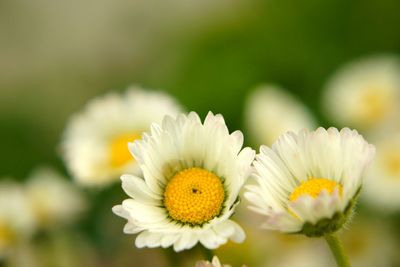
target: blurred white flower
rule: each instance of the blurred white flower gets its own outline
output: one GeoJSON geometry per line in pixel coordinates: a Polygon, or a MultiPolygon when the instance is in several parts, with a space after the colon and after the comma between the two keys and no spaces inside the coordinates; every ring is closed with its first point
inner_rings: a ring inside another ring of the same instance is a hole
{"type": "Polygon", "coordinates": [[[215,256],[212,258],[212,262],[206,261],[200,261],[196,263],[196,267],[230,267],[230,265],[221,265],[221,264],[217,256],[215,256]]]}
{"type": "Polygon", "coordinates": [[[36,219],[38,227],[48,227],[57,226],[61,224],[67,224],[73,222],[87,208],[87,204],[84,194],[75,185],[67,180],[55,171],[48,168],[42,168],[33,172],[26,184],[26,189],[29,203],[36,219]]]}
{"type": "Polygon", "coordinates": [[[386,131],[380,135],[373,136],[371,139],[374,143],[376,145],[377,151],[376,159],[372,165],[368,174],[366,175],[363,188],[363,200],[371,206],[383,212],[394,212],[400,210],[400,130],[386,131]]]}
{"type": "Polygon", "coordinates": [[[398,58],[393,56],[375,56],[350,63],[346,65],[335,74],[329,81],[326,87],[323,103],[326,110],[331,119],[342,126],[350,126],[362,130],[369,130],[374,129],[385,123],[394,116],[400,100],[400,62],[398,58]]]}
{"type": "Polygon", "coordinates": [[[21,240],[25,240],[29,238],[35,229],[35,221],[28,202],[25,192],[19,183],[13,182],[10,180],[2,180],[0,183],[0,258],[6,256],[21,240]]]}
{"type": "Polygon", "coordinates": [[[291,233],[302,233],[308,236],[319,236],[337,231],[347,220],[352,210],[357,195],[360,189],[364,170],[373,158],[374,152],[374,147],[366,142],[356,131],[345,128],[339,132],[335,127],[327,130],[319,127],[316,131],[310,132],[304,129],[297,134],[290,132],[281,136],[273,145],[271,149],[263,145],[254,163],[255,170],[254,177],[258,184],[246,186],[247,190],[245,197],[250,201],[252,210],[266,216],[267,220],[264,226],[268,229],[291,233]]]}
{"type": "Polygon", "coordinates": [[[140,169],[128,149],[128,142],[140,139],[142,132],[147,131],[152,122],[161,122],[164,115],[175,115],[181,110],[174,99],[164,93],[147,91],[132,86],[123,94],[111,93],[97,98],[90,101],[82,112],[73,116],[66,129],[62,145],[64,156],[67,166],[75,179],[80,183],[86,185],[104,185],[117,180],[122,173],[138,173],[140,169]]]}
{"type": "Polygon", "coordinates": [[[258,145],[270,145],[282,134],[288,131],[297,131],[305,128],[311,130],[313,130],[316,126],[316,122],[308,108],[300,102],[293,96],[287,92],[285,90],[273,85],[263,85],[249,95],[245,104],[245,119],[246,127],[253,141],[258,145]]]}
{"type": "Polygon", "coordinates": [[[181,115],[174,119],[169,116],[165,117],[161,126],[153,124],[149,133],[144,134],[142,139],[129,144],[129,148],[139,163],[145,178],[129,175],[122,175],[122,187],[131,198],[124,201],[119,205],[113,208],[114,213],[128,220],[123,232],[130,234],[140,233],[136,239],[136,246],[140,248],[145,247],[168,247],[173,246],[176,252],[191,248],[199,242],[208,249],[214,249],[225,243],[230,239],[236,242],[242,242],[246,236],[240,226],[230,219],[239,201],[238,195],[249,174],[255,152],[249,148],[242,149],[243,141],[243,135],[239,130],[230,134],[221,115],[213,115],[210,111],[203,124],[196,113],[192,112],[187,116],[181,115]]]}

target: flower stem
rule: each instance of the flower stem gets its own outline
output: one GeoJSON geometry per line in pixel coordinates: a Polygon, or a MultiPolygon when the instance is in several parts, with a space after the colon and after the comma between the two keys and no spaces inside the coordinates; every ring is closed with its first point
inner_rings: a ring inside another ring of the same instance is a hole
{"type": "Polygon", "coordinates": [[[205,259],[206,260],[211,262],[211,261],[213,257],[213,251],[204,247],[205,246],[200,245],[200,248],[203,254],[203,256],[205,259]]]}
{"type": "Polygon", "coordinates": [[[335,234],[327,234],[324,236],[335,258],[338,267],[350,267],[350,263],[349,260],[345,254],[344,251],[343,247],[340,240],[339,239],[335,234]]]}

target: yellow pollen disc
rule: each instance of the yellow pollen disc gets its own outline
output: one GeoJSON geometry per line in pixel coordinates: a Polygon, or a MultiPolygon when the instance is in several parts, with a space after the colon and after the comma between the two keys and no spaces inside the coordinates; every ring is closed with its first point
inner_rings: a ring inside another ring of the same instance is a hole
{"type": "Polygon", "coordinates": [[[111,141],[110,148],[110,163],[112,167],[116,168],[120,167],[133,160],[135,159],[133,157],[130,153],[128,149],[128,143],[140,138],[140,135],[135,133],[134,134],[130,133],[131,134],[125,134],[117,136],[111,141]]]}
{"type": "Polygon", "coordinates": [[[213,173],[197,167],[183,170],[176,174],[169,182],[166,187],[164,194],[164,204],[171,218],[177,221],[194,225],[200,225],[214,218],[220,213],[225,196],[224,188],[221,179],[213,173]]]}
{"type": "Polygon", "coordinates": [[[327,190],[331,195],[335,189],[336,188],[338,188],[340,195],[342,192],[342,186],[334,181],[324,178],[312,178],[305,182],[302,182],[292,193],[289,197],[289,201],[294,201],[299,197],[303,195],[308,195],[314,198],[315,198],[320,194],[323,189],[327,190]]]}
{"type": "Polygon", "coordinates": [[[400,176],[400,152],[398,151],[393,151],[395,150],[386,152],[385,156],[384,157],[385,166],[387,170],[391,175],[396,176],[400,176]]]}

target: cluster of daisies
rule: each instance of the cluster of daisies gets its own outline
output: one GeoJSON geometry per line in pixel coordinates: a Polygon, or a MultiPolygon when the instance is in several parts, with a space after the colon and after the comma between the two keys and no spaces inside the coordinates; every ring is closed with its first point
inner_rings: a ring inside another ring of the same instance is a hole
{"type": "MultiPolygon", "coordinates": [[[[91,100],[81,112],[75,114],[67,124],[60,150],[70,173],[77,183],[85,187],[105,187],[122,179],[122,188],[129,197],[120,204],[113,207],[112,211],[127,221],[123,230],[126,234],[136,234],[135,245],[139,248],[172,248],[176,252],[191,249],[198,244],[211,251],[230,241],[241,243],[246,239],[245,231],[232,217],[241,201],[239,196],[242,191],[250,210],[262,215],[264,228],[280,232],[302,234],[309,237],[325,237],[339,260],[341,256],[335,244],[334,234],[349,222],[362,187],[366,191],[361,198],[386,210],[400,210],[397,192],[400,188],[400,124],[396,119],[400,114],[400,64],[396,57],[381,56],[361,60],[346,66],[335,74],[327,84],[322,103],[327,115],[338,125],[357,129],[317,128],[317,121],[305,105],[276,85],[263,85],[252,91],[245,104],[245,127],[251,143],[260,148],[256,151],[244,145],[244,137],[241,131],[230,132],[222,115],[209,112],[203,120],[196,112],[186,112],[173,97],[160,91],[147,90],[134,86],[121,93],[111,93],[91,100]],[[378,145],[378,156],[370,171],[366,171],[375,155],[375,147],[367,142],[361,134],[378,145]]],[[[36,223],[50,224],[56,219],[63,222],[71,220],[86,207],[84,199],[68,185],[46,177],[54,175],[40,173],[40,179],[31,179],[26,186],[28,194],[15,185],[1,186],[0,199],[0,251],[14,241],[16,233],[31,233],[36,223]],[[12,213],[14,209],[5,209],[12,197],[12,205],[23,205],[25,219],[12,213]]],[[[210,261],[197,262],[197,266],[222,266],[216,256],[210,261]]]]}
{"type": "Polygon", "coordinates": [[[49,231],[62,225],[67,225],[73,223],[86,210],[88,205],[87,200],[82,191],[51,168],[46,167],[42,167],[33,171],[24,184],[16,182],[15,180],[8,178],[3,178],[0,183],[0,259],[6,257],[12,252],[15,247],[27,242],[38,232],[45,231],[49,231]]]}
{"type": "Polygon", "coordinates": [[[264,136],[267,144],[280,135],[270,148],[263,144],[257,152],[247,146],[243,148],[244,138],[241,131],[229,132],[222,115],[209,112],[203,121],[196,112],[185,113],[174,99],[161,92],[146,91],[136,87],[130,88],[123,94],[110,94],[91,101],[83,112],[73,117],[68,125],[62,147],[68,167],[78,182],[87,185],[105,185],[121,177],[123,190],[130,197],[113,208],[113,212],[127,220],[123,232],[137,235],[135,243],[138,248],[172,247],[177,252],[190,249],[198,243],[208,249],[215,249],[230,240],[240,243],[245,239],[245,231],[231,218],[240,202],[239,194],[244,188],[250,209],[265,216],[264,228],[287,233],[300,233],[313,237],[328,235],[337,231],[348,221],[361,188],[363,173],[373,158],[375,150],[356,130],[332,128],[281,133],[286,128],[313,128],[315,124],[310,113],[292,98],[273,86],[256,90],[255,96],[250,97],[251,107],[262,111],[248,110],[249,115],[248,128],[261,128],[250,132],[259,132],[259,138],[264,136]],[[288,115],[288,120],[276,117],[279,110],[288,115]],[[267,126],[272,129],[271,134],[265,134],[267,126]],[[291,108],[288,112],[279,100],[291,108]],[[274,119],[266,121],[264,114],[274,119]]]}

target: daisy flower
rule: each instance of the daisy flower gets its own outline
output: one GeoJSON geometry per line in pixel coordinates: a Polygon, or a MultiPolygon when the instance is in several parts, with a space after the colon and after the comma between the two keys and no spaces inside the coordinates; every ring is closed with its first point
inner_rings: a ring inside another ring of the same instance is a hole
{"type": "Polygon", "coordinates": [[[338,71],[329,81],[325,90],[323,103],[327,113],[337,123],[341,125],[348,125],[359,129],[366,130],[375,129],[390,120],[397,108],[397,104],[400,99],[400,62],[398,58],[391,56],[376,56],[367,58],[348,64],[338,71]]]}
{"type": "Polygon", "coordinates": [[[362,199],[372,207],[384,212],[395,212],[400,210],[400,193],[399,195],[400,187],[400,129],[394,129],[389,131],[385,131],[382,136],[378,135],[374,136],[377,149],[376,159],[372,165],[367,175],[366,175],[363,189],[364,191],[362,199]]]}
{"type": "Polygon", "coordinates": [[[345,128],[339,132],[335,127],[327,130],[319,128],[313,132],[302,130],[297,134],[289,132],[280,137],[273,145],[271,149],[265,146],[261,147],[254,163],[255,170],[254,175],[256,184],[247,186],[246,198],[250,201],[252,210],[266,216],[267,220],[264,225],[266,228],[288,233],[302,233],[308,236],[320,236],[334,232],[341,228],[350,215],[362,183],[362,176],[365,169],[372,159],[375,151],[374,147],[366,142],[356,131],[345,128]]]}
{"type": "Polygon", "coordinates": [[[239,201],[238,195],[250,172],[255,153],[251,148],[242,149],[243,141],[243,135],[239,130],[229,134],[222,115],[213,115],[210,111],[203,124],[196,113],[192,112],[188,115],[180,115],[175,119],[169,116],[165,117],[161,125],[153,124],[149,133],[144,133],[141,139],[129,144],[130,151],[138,162],[143,173],[143,178],[132,175],[122,175],[122,188],[131,197],[113,208],[114,213],[128,220],[123,232],[130,234],[140,233],[135,240],[137,248],[148,247],[173,247],[176,252],[191,248],[199,242],[208,249],[214,249],[225,243],[230,239],[236,242],[242,242],[246,236],[240,226],[230,219],[239,201]]]}
{"type": "Polygon", "coordinates": [[[62,224],[73,222],[86,209],[87,205],[86,200],[82,192],[71,183],[55,171],[49,168],[40,168],[33,172],[30,176],[26,185],[27,198],[28,198],[31,208],[35,216],[38,226],[44,227],[55,226],[62,224]]]}
{"type": "Polygon", "coordinates": [[[6,256],[19,241],[29,238],[35,229],[35,221],[32,213],[30,209],[29,203],[24,190],[20,185],[14,182],[6,180],[0,181],[0,259],[6,256]]]}
{"type": "Polygon", "coordinates": [[[246,127],[253,141],[258,145],[263,144],[270,145],[282,134],[288,131],[297,131],[301,129],[314,129],[316,126],[316,122],[308,108],[300,102],[293,96],[283,89],[273,85],[263,85],[250,94],[245,105],[245,117],[246,127]],[[277,114],[284,114],[281,116],[277,116],[277,114]]]}
{"type": "Polygon", "coordinates": [[[143,132],[148,130],[152,122],[160,122],[164,115],[175,115],[180,112],[180,108],[173,98],[161,92],[146,91],[136,87],[131,87],[123,94],[111,93],[94,99],[89,102],[83,111],[73,116],[66,128],[62,145],[65,162],[73,177],[80,183],[86,185],[104,185],[117,180],[120,175],[127,172],[132,173],[139,173],[138,165],[128,151],[127,143],[139,139],[143,132]]]}

